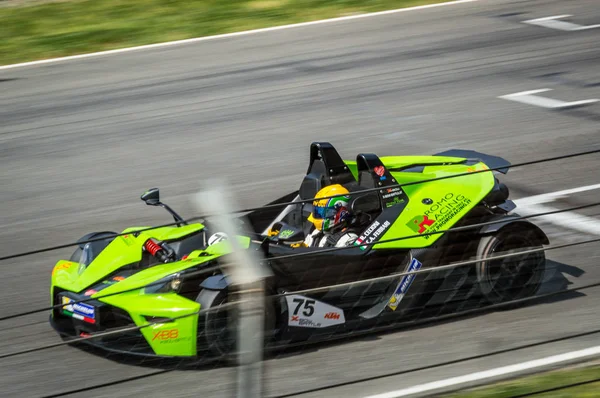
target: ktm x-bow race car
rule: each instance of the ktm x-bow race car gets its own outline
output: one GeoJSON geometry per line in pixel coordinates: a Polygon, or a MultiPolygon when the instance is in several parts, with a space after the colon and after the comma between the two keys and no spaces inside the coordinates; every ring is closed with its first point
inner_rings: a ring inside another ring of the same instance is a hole
{"type": "MultiPolygon", "coordinates": [[[[338,336],[435,314],[523,298],[537,293],[546,267],[543,250],[497,259],[488,259],[497,254],[542,247],[550,243],[541,228],[511,212],[516,206],[509,198],[508,188],[496,178],[508,170],[510,163],[501,158],[467,150],[451,150],[431,156],[379,156],[368,153],[358,154],[355,160],[343,160],[330,143],[311,143],[309,168],[298,189],[272,201],[271,205],[239,217],[246,235],[236,237],[243,248],[257,251],[272,274],[265,281],[265,348],[274,348],[333,335],[338,336]],[[351,247],[336,250],[294,245],[310,233],[311,198],[324,186],[340,183],[350,191],[349,207],[360,236],[351,247]],[[473,265],[440,268],[441,265],[477,258],[473,265]],[[330,286],[323,290],[300,294],[296,291],[330,286]],[[365,285],[347,283],[378,277],[365,285]],[[478,227],[437,233],[474,224],[478,227]],[[417,270],[421,272],[393,277],[399,274],[417,270]]],[[[164,207],[174,218],[178,225],[139,231],[149,227],[130,227],[117,237],[115,232],[94,232],[83,236],[70,259],[58,261],[52,273],[51,296],[53,306],[50,322],[62,336],[90,336],[82,341],[108,350],[132,354],[167,357],[229,356],[235,349],[235,334],[231,329],[233,313],[225,303],[232,301],[232,284],[220,266],[227,261],[232,245],[207,223],[187,224],[176,212],[160,201],[158,188],[141,195],[146,204],[164,207]],[[124,333],[91,338],[96,333],[136,324],[124,333]]]]}

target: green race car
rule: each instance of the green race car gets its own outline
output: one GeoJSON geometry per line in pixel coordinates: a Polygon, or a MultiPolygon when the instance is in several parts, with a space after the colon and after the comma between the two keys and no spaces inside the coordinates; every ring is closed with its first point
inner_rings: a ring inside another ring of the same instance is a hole
{"type": "MultiPolygon", "coordinates": [[[[550,241],[540,228],[512,213],[516,205],[508,199],[508,189],[496,177],[511,165],[501,158],[465,150],[452,150],[431,156],[379,156],[363,152],[353,160],[344,161],[329,142],[311,143],[309,168],[298,189],[281,197],[266,207],[239,217],[245,235],[235,237],[243,247],[264,254],[264,262],[273,274],[266,279],[265,322],[265,347],[272,348],[339,335],[469,307],[508,301],[533,295],[539,289],[546,265],[543,250],[502,259],[486,260],[489,256],[518,249],[541,248],[550,241]],[[340,183],[351,192],[350,206],[353,226],[361,232],[352,246],[339,251],[298,245],[310,231],[311,198],[324,186],[340,183]],[[483,261],[467,266],[436,269],[447,263],[480,257],[483,261]],[[440,233],[436,232],[477,223],[486,223],[475,228],[440,233]],[[424,269],[432,271],[395,277],[392,275],[424,269]],[[348,285],[348,283],[371,278],[380,278],[365,284],[348,285]],[[331,286],[312,293],[293,292],[324,286],[331,286]]],[[[120,237],[114,232],[95,232],[83,236],[70,259],[57,261],[51,276],[52,326],[63,336],[83,336],[85,342],[107,350],[139,355],[169,357],[228,356],[235,352],[235,335],[231,321],[236,312],[224,304],[231,300],[231,282],[222,270],[231,250],[226,236],[205,223],[187,224],[176,212],[160,201],[157,188],[141,196],[148,205],[161,206],[171,213],[178,225],[139,231],[149,227],[128,227],[120,237]],[[96,338],[93,334],[125,327],[125,331],[96,338]]]]}

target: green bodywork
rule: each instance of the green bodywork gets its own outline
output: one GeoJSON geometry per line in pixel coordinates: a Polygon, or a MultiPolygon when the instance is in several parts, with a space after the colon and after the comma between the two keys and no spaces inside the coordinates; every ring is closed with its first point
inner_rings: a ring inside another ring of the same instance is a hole
{"type": "MultiPolygon", "coordinates": [[[[492,171],[469,174],[475,171],[488,170],[487,166],[482,162],[470,165],[461,164],[466,158],[435,156],[391,156],[379,158],[398,184],[413,184],[402,187],[409,199],[408,204],[396,221],[386,231],[379,241],[390,240],[396,238],[434,232],[449,229],[474,207],[493,189],[495,181],[492,171]],[[403,169],[415,165],[424,166],[422,172],[404,171],[392,171],[396,169],[403,169]],[[449,178],[418,184],[413,183],[420,181],[427,180],[464,173],[464,176],[449,178]],[[422,203],[423,199],[430,199],[434,202],[429,205],[422,203]]],[[[372,249],[404,249],[429,247],[444,234],[429,235],[385,243],[375,244],[372,249]]],[[[355,178],[357,178],[357,166],[355,161],[345,161],[355,178]]]]}
{"type": "MultiPolygon", "coordinates": [[[[159,293],[148,293],[142,287],[190,268],[198,266],[230,252],[230,246],[226,240],[204,249],[192,252],[184,260],[158,265],[146,268],[95,293],[89,297],[126,311],[137,326],[147,325],[150,318],[180,318],[168,323],[157,324],[141,328],[141,332],[157,356],[196,356],[196,339],[200,304],[173,292],[159,293]]],[[[380,241],[450,228],[485,197],[495,185],[492,171],[402,187],[409,198],[406,208],[380,239],[380,241]],[[428,205],[422,202],[427,198],[433,202],[428,205]]],[[[127,265],[140,262],[142,255],[142,247],[148,239],[172,241],[202,230],[204,225],[198,223],[179,227],[164,227],[142,232],[136,236],[132,232],[149,227],[133,227],[123,231],[126,235],[115,238],[81,273],[79,263],[64,260],[58,261],[52,273],[52,298],[56,288],[81,294],[127,265]]],[[[401,184],[488,169],[485,164],[463,165],[464,158],[433,156],[398,156],[379,158],[397,182],[401,184]],[[393,171],[412,165],[424,166],[423,172],[393,171]]],[[[427,247],[435,242],[442,234],[376,244],[373,249],[402,249],[427,247]]],[[[345,161],[356,179],[357,175],[356,161],[345,161]]],[[[248,247],[251,242],[249,237],[238,237],[242,247],[248,247]]]]}
{"type": "MultiPolygon", "coordinates": [[[[172,322],[156,324],[141,328],[140,331],[157,355],[172,356],[196,356],[196,336],[200,304],[172,292],[151,294],[143,291],[142,287],[168,276],[213,259],[221,255],[224,251],[222,242],[218,245],[221,249],[211,247],[211,252],[200,257],[201,251],[192,252],[185,260],[152,266],[141,271],[90,296],[127,312],[137,326],[147,325],[150,320],[146,317],[167,318],[180,317],[172,322]]],[[[133,234],[124,235],[116,238],[95,258],[80,275],[78,271],[80,264],[67,261],[58,261],[52,275],[52,290],[59,288],[79,293],[102,280],[125,265],[141,261],[142,245],[151,237],[160,240],[171,240],[180,238],[205,228],[202,224],[193,224],[180,227],[166,227],[140,233],[136,238],[133,234]]],[[[127,228],[123,233],[143,229],[148,227],[127,228]]]]}

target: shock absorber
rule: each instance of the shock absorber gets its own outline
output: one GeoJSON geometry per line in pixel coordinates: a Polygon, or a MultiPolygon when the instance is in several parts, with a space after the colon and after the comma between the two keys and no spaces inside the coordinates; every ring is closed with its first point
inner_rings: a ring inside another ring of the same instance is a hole
{"type": "Polygon", "coordinates": [[[158,259],[162,262],[166,263],[172,260],[174,256],[174,251],[163,242],[157,242],[153,239],[149,239],[144,243],[144,248],[152,255],[158,259]]]}

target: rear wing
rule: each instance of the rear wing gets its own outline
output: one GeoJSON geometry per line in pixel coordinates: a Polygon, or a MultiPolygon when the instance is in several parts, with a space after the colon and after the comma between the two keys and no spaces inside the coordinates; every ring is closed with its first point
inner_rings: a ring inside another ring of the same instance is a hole
{"type": "Polygon", "coordinates": [[[470,159],[482,161],[484,163],[490,168],[502,173],[505,174],[507,173],[511,163],[505,159],[497,156],[489,155],[475,151],[471,150],[455,149],[451,149],[446,151],[434,154],[434,156],[438,156],[457,157],[470,159]]]}

